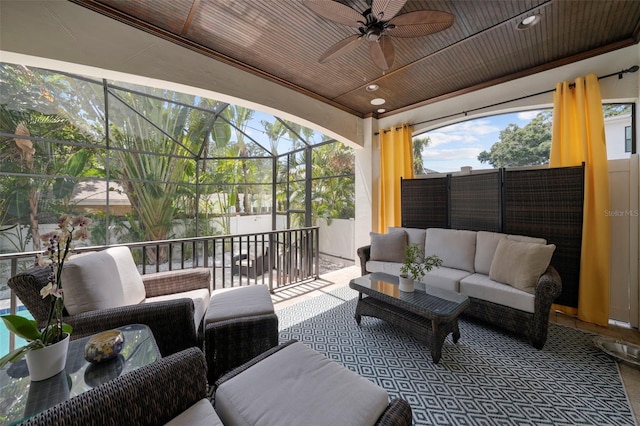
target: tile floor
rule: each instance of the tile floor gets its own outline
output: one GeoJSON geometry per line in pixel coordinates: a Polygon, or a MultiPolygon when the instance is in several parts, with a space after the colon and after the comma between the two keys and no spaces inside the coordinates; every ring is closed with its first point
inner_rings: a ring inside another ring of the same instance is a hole
{"type": "MultiPolygon", "coordinates": [[[[318,280],[282,289],[276,290],[272,296],[276,310],[317,296],[324,293],[346,285],[353,278],[360,276],[360,266],[352,266],[323,274],[318,280]]],[[[633,344],[640,345],[640,334],[638,330],[619,325],[611,324],[607,327],[597,326],[560,313],[553,312],[550,316],[550,321],[563,325],[568,326],[620,340],[633,344]]],[[[622,378],[628,397],[637,420],[640,419],[640,369],[624,364],[619,364],[622,378]]]]}

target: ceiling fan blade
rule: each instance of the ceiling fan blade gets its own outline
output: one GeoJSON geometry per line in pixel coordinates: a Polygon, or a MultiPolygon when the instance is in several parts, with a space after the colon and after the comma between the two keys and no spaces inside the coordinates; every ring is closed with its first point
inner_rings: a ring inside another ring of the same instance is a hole
{"type": "Polygon", "coordinates": [[[351,51],[360,45],[363,39],[361,35],[352,35],[342,40],[335,44],[324,53],[319,59],[319,63],[324,63],[330,61],[351,51]]]}
{"type": "Polygon", "coordinates": [[[379,39],[378,41],[370,43],[370,55],[373,61],[380,69],[384,70],[388,70],[392,65],[394,61],[394,49],[391,38],[383,35],[379,39]]]}
{"type": "Polygon", "coordinates": [[[325,18],[338,23],[352,27],[357,28],[363,25],[364,17],[358,12],[342,4],[332,0],[304,0],[304,4],[314,12],[319,15],[325,18]]]}
{"type": "Polygon", "coordinates": [[[403,7],[407,0],[373,0],[371,7],[373,15],[379,20],[387,21],[393,18],[403,7]]]}
{"type": "Polygon", "coordinates": [[[444,30],[452,25],[454,21],[454,16],[447,12],[427,10],[411,12],[397,16],[389,22],[390,26],[393,25],[396,27],[388,27],[386,33],[394,37],[407,38],[424,36],[444,30]]]}

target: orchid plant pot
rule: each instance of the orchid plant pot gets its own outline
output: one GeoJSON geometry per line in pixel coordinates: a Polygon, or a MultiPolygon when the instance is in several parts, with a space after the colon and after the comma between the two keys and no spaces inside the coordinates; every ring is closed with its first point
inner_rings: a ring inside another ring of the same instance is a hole
{"type": "Polygon", "coordinates": [[[28,369],[31,381],[41,381],[52,377],[59,373],[65,369],[68,349],[70,339],[70,335],[66,334],[65,338],[54,344],[31,350],[25,354],[28,369]]]}

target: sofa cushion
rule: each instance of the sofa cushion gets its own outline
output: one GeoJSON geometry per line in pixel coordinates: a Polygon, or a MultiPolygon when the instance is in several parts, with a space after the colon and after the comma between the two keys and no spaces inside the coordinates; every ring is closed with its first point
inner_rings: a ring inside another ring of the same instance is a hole
{"type": "Polygon", "coordinates": [[[145,299],[144,303],[161,302],[183,298],[188,298],[192,300],[194,304],[194,321],[195,329],[198,330],[209,305],[210,297],[209,289],[197,289],[188,291],[164,295],[147,298],[145,299]]]}
{"type": "Polygon", "coordinates": [[[436,255],[442,260],[442,266],[466,271],[474,273],[474,263],[476,244],[476,231],[471,231],[436,228],[429,228],[426,233],[425,252],[425,256],[436,255]]]}
{"type": "Polygon", "coordinates": [[[476,251],[474,263],[475,272],[488,275],[490,270],[491,264],[499,241],[507,236],[507,234],[483,231],[478,231],[476,241],[476,251]]]}
{"type": "Polygon", "coordinates": [[[203,426],[207,425],[212,426],[223,426],[222,422],[213,408],[211,402],[207,399],[201,399],[186,410],[165,424],[171,426],[181,426],[185,425],[196,426],[202,425],[203,426]]]}
{"type": "Polygon", "coordinates": [[[459,284],[460,280],[471,274],[467,271],[458,269],[443,267],[435,268],[425,274],[425,276],[421,281],[434,287],[435,287],[451,291],[459,292],[459,284]]]}
{"type": "Polygon", "coordinates": [[[395,262],[404,262],[405,258],[405,252],[407,245],[407,234],[404,230],[384,234],[380,234],[372,232],[370,234],[371,239],[370,258],[372,260],[395,262]]]}
{"type": "Polygon", "coordinates": [[[300,342],[296,342],[278,351],[234,377],[221,383],[215,393],[215,409],[225,425],[373,425],[388,405],[388,395],[386,391],[371,381],[351,371],[340,364],[331,360],[300,342]]]}
{"type": "Polygon", "coordinates": [[[546,245],[535,243],[517,241],[509,238],[502,238],[498,244],[490,270],[489,276],[492,280],[511,285],[521,290],[531,293],[535,293],[535,287],[539,278],[548,267],[552,256],[555,249],[555,245],[546,245]]]}
{"type": "Polygon", "coordinates": [[[484,274],[476,273],[463,278],[460,282],[460,293],[478,299],[509,307],[529,313],[534,313],[535,307],[535,296],[529,293],[518,289],[512,286],[494,281],[484,274]]]}
{"type": "Polygon", "coordinates": [[[62,273],[62,281],[64,292],[64,304],[69,314],[74,315],[85,312],[141,303],[145,298],[145,288],[130,251],[129,247],[114,247],[101,251],[71,257],[64,265],[62,273]]]}
{"type": "Polygon", "coordinates": [[[383,272],[392,275],[399,276],[401,273],[400,269],[403,263],[394,262],[374,261],[369,260],[366,264],[366,270],[371,273],[376,272],[383,272]]]}
{"type": "Polygon", "coordinates": [[[425,245],[426,229],[413,228],[395,227],[389,227],[387,232],[404,231],[407,233],[408,240],[408,244],[410,245],[414,244],[418,245],[421,249],[424,249],[425,245]]]}

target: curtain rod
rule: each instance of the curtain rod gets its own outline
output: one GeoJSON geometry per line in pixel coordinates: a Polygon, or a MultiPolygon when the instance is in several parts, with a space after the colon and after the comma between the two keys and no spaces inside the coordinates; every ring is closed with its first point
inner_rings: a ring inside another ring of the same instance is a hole
{"type": "MultiPolygon", "coordinates": [[[[423,124],[448,118],[464,114],[466,117],[469,112],[473,112],[517,101],[544,94],[555,92],[556,88],[527,95],[509,100],[479,107],[456,113],[451,114],[428,120],[423,121],[407,125],[411,127],[418,124],[423,124]]],[[[602,76],[598,77],[599,80],[614,76],[618,76],[618,79],[622,79],[624,74],[637,72],[640,68],[637,64],[630,67],[630,68],[602,76]]],[[[571,88],[575,87],[575,82],[568,85],[571,88]]],[[[403,127],[400,126],[395,128],[396,131],[403,127]]],[[[392,130],[383,130],[384,134],[392,130]]],[[[380,135],[380,131],[373,134],[376,135],[380,135]]]]}

